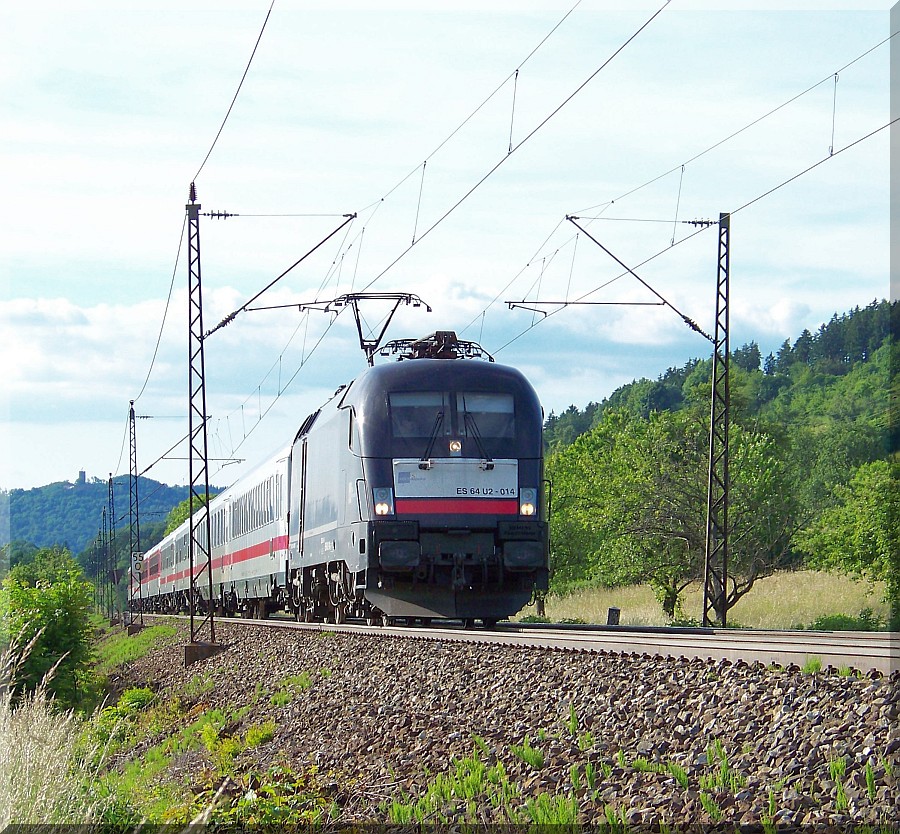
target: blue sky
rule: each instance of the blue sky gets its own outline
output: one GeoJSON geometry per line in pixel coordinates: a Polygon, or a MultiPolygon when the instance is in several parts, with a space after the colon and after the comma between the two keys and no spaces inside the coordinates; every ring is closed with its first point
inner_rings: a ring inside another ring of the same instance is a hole
{"type": "MultiPolygon", "coordinates": [[[[736,347],[755,338],[764,353],[838,313],[888,295],[888,131],[841,150],[889,121],[888,43],[859,58],[890,35],[888,3],[779,3],[603,2],[567,2],[378,5],[276,2],[249,73],[222,135],[196,180],[202,209],[238,212],[238,219],[200,219],[206,327],[240,305],[355,212],[358,219],[259,300],[272,305],[328,298],[353,290],[418,293],[434,311],[400,309],[388,333],[394,339],[453,328],[529,375],[548,413],[602,399],[621,384],[709,354],[709,345],[664,307],[569,307],[546,318],[507,306],[507,301],[575,299],[609,282],[589,299],[610,302],[655,300],[564,218],[578,213],[593,235],[630,266],[659,255],[638,272],[656,291],[712,332],[717,240],[714,229],[682,242],[695,228],[676,222],[736,210],[830,154],[816,169],[732,216],[731,340],[736,347]],[[602,63],[664,5],[649,26],[576,94],[602,63]],[[705,151],[811,87],[807,93],[713,150],[705,151]],[[501,160],[496,171],[458,203],[501,160]]],[[[0,126],[5,212],[0,303],[2,488],[128,472],[123,442],[129,399],[137,400],[139,469],[160,456],[186,432],[186,242],[175,268],[188,189],[221,124],[268,9],[266,3],[161,3],[140,7],[91,2],[15,4],[0,11],[2,31],[0,126]],[[147,380],[174,271],[175,284],[155,363],[147,380]]],[[[206,349],[215,484],[225,485],[291,436],[304,415],[365,367],[351,318],[283,311],[248,313],[208,339],[206,349]]],[[[187,463],[173,459],[156,465],[146,474],[172,484],[187,481],[187,463]]],[[[366,312],[374,326],[384,311],[373,305],[366,312]]]]}

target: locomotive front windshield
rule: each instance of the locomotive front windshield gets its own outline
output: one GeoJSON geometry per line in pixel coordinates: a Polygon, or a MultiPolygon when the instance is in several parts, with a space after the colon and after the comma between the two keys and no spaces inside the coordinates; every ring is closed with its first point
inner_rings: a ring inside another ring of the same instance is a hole
{"type": "Polygon", "coordinates": [[[415,392],[394,392],[389,394],[390,422],[395,455],[414,457],[445,457],[455,453],[467,457],[502,457],[511,455],[516,434],[515,401],[512,394],[489,392],[464,392],[419,391],[415,392]],[[456,450],[448,440],[460,440],[460,448],[456,450]]]}

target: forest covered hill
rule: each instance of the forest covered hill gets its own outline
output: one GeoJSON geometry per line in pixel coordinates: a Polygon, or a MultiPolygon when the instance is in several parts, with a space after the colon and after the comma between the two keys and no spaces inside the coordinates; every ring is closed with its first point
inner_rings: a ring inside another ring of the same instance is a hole
{"type": "MultiPolygon", "coordinates": [[[[108,482],[100,478],[80,478],[74,482],[58,482],[30,489],[12,489],[7,492],[0,490],[0,513],[9,512],[9,526],[10,540],[14,542],[26,542],[39,547],[63,545],[73,553],[79,553],[97,536],[102,524],[102,513],[105,507],[108,513],[108,482]]],[[[138,480],[138,496],[141,527],[150,529],[153,522],[163,522],[172,508],[188,496],[188,486],[170,486],[141,476],[138,480]]],[[[114,479],[114,502],[117,536],[127,539],[130,497],[127,477],[114,479]]],[[[0,529],[5,529],[5,519],[0,518],[0,529]]]]}
{"type": "MultiPolygon", "coordinates": [[[[835,314],[814,333],[804,330],[793,343],[786,339],[776,353],[763,357],[755,340],[731,352],[730,363],[733,416],[740,420],[752,418],[783,425],[799,422],[822,426],[836,421],[853,422],[863,419],[888,429],[888,379],[891,360],[891,316],[898,316],[898,304],[878,300],[842,315],[835,314]]],[[[573,404],[559,415],[551,413],[545,422],[544,441],[549,451],[558,451],[599,423],[606,410],[622,409],[646,419],[653,411],[680,411],[708,392],[712,358],[693,359],[681,367],[670,367],[655,380],[643,378],[622,386],[600,402],[590,402],[581,410],[573,404]]],[[[896,449],[897,427],[882,439],[896,449]]]]}

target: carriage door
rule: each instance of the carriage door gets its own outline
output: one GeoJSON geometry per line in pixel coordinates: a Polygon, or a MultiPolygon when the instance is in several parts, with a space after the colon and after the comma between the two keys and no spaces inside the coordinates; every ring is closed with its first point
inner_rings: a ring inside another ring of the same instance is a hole
{"type": "Polygon", "coordinates": [[[293,446],[290,465],[289,532],[290,561],[296,566],[302,556],[302,541],[303,519],[305,512],[305,490],[307,459],[307,441],[305,436],[293,446]]]}

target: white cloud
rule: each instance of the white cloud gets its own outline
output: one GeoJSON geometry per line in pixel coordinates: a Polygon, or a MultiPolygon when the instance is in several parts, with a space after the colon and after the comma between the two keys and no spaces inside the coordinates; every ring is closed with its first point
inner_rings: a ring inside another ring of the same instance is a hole
{"type": "MultiPolygon", "coordinates": [[[[256,214],[360,212],[357,219],[261,298],[258,305],[290,304],[360,290],[417,292],[435,312],[400,308],[388,338],[452,328],[527,371],[549,411],[601,399],[622,383],[705,354],[708,345],[666,307],[571,307],[534,326],[541,314],[507,309],[507,300],[653,301],[654,296],[629,275],[591,293],[623,270],[598,248],[563,219],[565,214],[616,200],[603,216],[666,219],[711,217],[744,204],[827,154],[833,114],[839,148],[887,118],[887,48],[842,71],[836,94],[828,84],[679,171],[683,162],[842,66],[886,35],[886,14],[848,15],[863,4],[816,4],[816,14],[710,12],[707,2],[672,3],[644,33],[514,154],[506,152],[560,105],[656,7],[656,3],[584,2],[525,65],[521,61],[571,7],[542,2],[416,7],[401,2],[365,11],[356,4],[277,4],[235,109],[197,183],[202,209],[238,212],[241,218],[201,221],[205,327],[209,330],[343,222],[341,217],[250,217],[256,214]],[[509,82],[436,155],[428,155],[519,65],[515,111],[509,82]],[[431,231],[432,227],[500,160],[500,168],[431,231]]],[[[19,6],[2,11],[7,36],[0,71],[8,95],[2,104],[3,178],[10,205],[2,239],[6,297],[1,298],[4,408],[12,415],[9,486],[74,476],[81,467],[100,475],[116,462],[127,403],[143,386],[163,315],[190,181],[218,129],[263,18],[263,8],[242,2],[165,4],[131,12],[103,2],[19,6]]],[[[732,218],[732,341],[769,340],[773,344],[887,291],[887,141],[885,135],[846,152],[732,218]]],[[[268,451],[253,444],[290,434],[290,425],[365,365],[351,318],[282,310],[243,314],[207,341],[207,370],[217,449],[228,454],[246,426],[282,392],[266,421],[284,420],[277,430],[259,429],[245,443],[248,458],[268,451]]],[[[692,227],[595,221],[588,229],[672,304],[711,331],[717,261],[714,229],[670,249],[692,227]]],[[[183,414],[186,391],[186,249],[182,250],[168,323],[140,407],[147,414],[183,414]]],[[[178,423],[142,424],[148,456],[167,447],[178,423]]],[[[385,311],[366,306],[367,325],[377,330],[385,311]]],[[[799,3],[767,4],[768,9],[805,8],[799,3]]]]}

